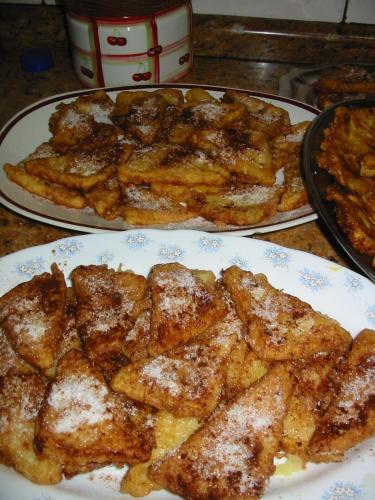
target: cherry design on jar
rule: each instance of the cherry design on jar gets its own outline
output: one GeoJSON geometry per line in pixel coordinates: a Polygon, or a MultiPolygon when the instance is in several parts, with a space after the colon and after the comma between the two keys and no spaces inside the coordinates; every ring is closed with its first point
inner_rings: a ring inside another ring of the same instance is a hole
{"type": "Polygon", "coordinates": [[[132,75],[132,79],[136,82],[147,81],[151,79],[152,75],[151,71],[145,71],[145,64],[143,63],[139,63],[138,67],[138,71],[132,75]]]}
{"type": "Polygon", "coordinates": [[[157,46],[149,48],[147,52],[147,54],[150,58],[151,57],[158,55],[162,52],[163,48],[161,45],[157,45],[157,46]]]}
{"type": "Polygon", "coordinates": [[[85,58],[84,57],[81,67],[80,65],[80,70],[83,75],[91,79],[95,78],[94,77],[94,74],[92,70],[88,67],[89,65],[88,60],[85,58]]]}
{"type": "Polygon", "coordinates": [[[115,28],[112,35],[107,36],[107,41],[109,45],[114,46],[125,46],[127,43],[127,39],[121,35],[120,31],[116,28],[115,28]]]}
{"type": "Polygon", "coordinates": [[[190,53],[187,53],[185,54],[179,58],[179,64],[182,65],[186,62],[188,62],[190,58],[190,53]]]}

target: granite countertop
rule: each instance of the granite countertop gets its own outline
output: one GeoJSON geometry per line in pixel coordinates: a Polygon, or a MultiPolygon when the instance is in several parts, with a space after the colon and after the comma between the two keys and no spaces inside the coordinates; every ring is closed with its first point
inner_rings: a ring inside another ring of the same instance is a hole
{"type": "MultiPolygon", "coordinates": [[[[54,94],[77,90],[81,87],[72,69],[62,12],[57,7],[15,6],[3,6],[0,16],[1,50],[0,54],[2,83],[0,93],[0,127],[15,113],[31,103],[54,94]],[[52,52],[54,66],[50,70],[34,75],[23,72],[18,61],[21,53],[31,46],[44,46],[52,52]]],[[[258,30],[255,34],[258,50],[256,57],[251,57],[251,34],[245,22],[244,55],[239,56],[238,20],[232,18],[199,16],[194,16],[194,61],[192,70],[183,82],[237,87],[245,89],[277,93],[279,78],[298,64],[293,62],[293,49],[289,46],[286,62],[280,56],[280,43],[284,43],[286,33],[281,33],[280,40],[260,35],[265,26],[258,22],[258,30]],[[235,32],[236,56],[228,34],[231,30],[235,32]],[[262,44],[268,46],[262,58],[262,44]],[[210,26],[210,36],[204,35],[210,26]],[[217,35],[224,32],[226,37],[217,35]]],[[[49,242],[79,233],[34,221],[0,206],[0,256],[32,246],[49,242]]],[[[253,237],[315,254],[351,267],[319,220],[295,227],[253,237]]],[[[368,26],[369,38],[362,37],[362,46],[354,33],[350,34],[357,45],[357,56],[364,50],[374,58],[375,44],[374,30],[368,26]]],[[[278,32],[291,30],[289,45],[294,39],[301,41],[295,23],[278,23],[278,32]]],[[[321,29],[319,37],[315,32],[314,43],[326,44],[332,39],[332,26],[323,26],[329,33],[324,37],[321,29]]],[[[301,64],[300,42],[295,42],[295,59],[301,64]]],[[[317,31],[320,26],[315,26],[313,31],[317,31]]]]}

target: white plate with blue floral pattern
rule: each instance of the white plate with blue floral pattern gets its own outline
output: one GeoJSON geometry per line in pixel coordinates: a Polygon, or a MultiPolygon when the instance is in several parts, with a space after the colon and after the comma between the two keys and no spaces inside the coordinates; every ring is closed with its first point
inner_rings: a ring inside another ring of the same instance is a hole
{"type": "MultiPolygon", "coordinates": [[[[222,269],[234,264],[249,270],[266,274],[271,284],[309,303],[316,309],[336,319],[354,336],[363,328],[375,328],[375,286],[366,278],[331,262],[309,254],[275,245],[267,242],[233,236],[221,236],[203,232],[182,230],[172,231],[162,231],[149,229],[103,234],[88,235],[60,240],[46,245],[31,248],[0,258],[0,295],[19,283],[50,269],[51,263],[56,262],[68,278],[72,269],[81,264],[106,264],[116,269],[120,264],[146,276],[152,264],[177,261],[191,268],[210,269],[218,275],[222,269]]],[[[308,464],[307,468],[288,477],[271,477],[264,500],[373,500],[375,488],[375,439],[373,438],[352,449],[343,463],[319,464],[308,464]]],[[[32,484],[8,467],[0,465],[0,500],[12,500],[20,498],[25,500],[100,499],[119,499],[132,498],[118,493],[120,481],[126,470],[108,467],[64,481],[55,486],[43,486],[32,484]]],[[[164,491],[150,493],[149,498],[163,500],[176,497],[164,491]]]]}
{"type": "MultiPolygon", "coordinates": [[[[122,219],[106,220],[100,217],[89,207],[79,210],[61,206],[27,192],[7,178],[2,166],[6,163],[17,164],[35,150],[37,146],[51,138],[48,123],[50,117],[58,104],[71,102],[81,95],[91,93],[98,89],[86,89],[53,96],[35,103],[16,114],[3,128],[0,132],[0,202],[15,212],[38,221],[87,233],[95,233],[107,231],[118,231],[135,228],[125,223],[122,219]]],[[[191,219],[185,222],[151,226],[160,229],[192,229],[213,232],[233,232],[243,235],[273,231],[302,224],[316,219],[317,215],[309,203],[302,207],[286,212],[278,212],[273,217],[251,226],[217,225],[201,217],[191,219]]],[[[318,110],[307,104],[294,100],[266,93],[245,91],[252,96],[273,104],[286,110],[289,114],[292,124],[304,121],[311,121],[319,114],[318,110]]],[[[169,87],[181,89],[183,93],[193,87],[203,87],[218,99],[229,87],[209,86],[188,84],[158,85],[105,88],[108,95],[115,100],[117,93],[123,90],[155,90],[161,87],[169,87]]]]}

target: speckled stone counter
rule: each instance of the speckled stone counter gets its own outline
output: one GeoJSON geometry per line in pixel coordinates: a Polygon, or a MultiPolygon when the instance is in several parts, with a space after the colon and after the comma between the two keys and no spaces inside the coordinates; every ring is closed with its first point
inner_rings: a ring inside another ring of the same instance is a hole
{"type": "MultiPolygon", "coordinates": [[[[14,114],[29,104],[45,97],[81,88],[73,72],[69,52],[62,11],[55,7],[15,6],[7,5],[0,9],[0,51],[1,73],[0,100],[0,127],[14,114]],[[23,72],[18,61],[23,50],[34,46],[45,47],[51,51],[55,65],[48,71],[33,75],[23,72]]],[[[279,78],[297,65],[294,61],[301,61],[301,44],[296,44],[296,50],[300,53],[299,58],[292,56],[294,50],[289,49],[288,58],[276,57],[281,48],[276,37],[268,40],[268,52],[263,47],[264,61],[261,56],[261,44],[256,58],[250,56],[248,34],[241,51],[238,47],[238,33],[231,39],[225,31],[230,25],[233,32],[236,19],[230,18],[194,16],[195,57],[192,71],[183,82],[239,87],[245,89],[277,93],[279,78]],[[204,37],[208,22],[211,27],[209,36],[204,37]],[[220,30],[223,35],[220,42],[220,30]]],[[[16,214],[0,205],[0,256],[31,246],[45,243],[77,233],[38,222],[16,214]]],[[[346,265],[351,266],[340,253],[338,248],[326,233],[324,226],[318,221],[299,226],[254,237],[312,253],[346,265]]],[[[366,51],[374,56],[375,40],[373,27],[367,27],[356,41],[357,57],[366,51]]],[[[318,36],[318,23],[310,23],[309,28],[316,31],[315,38],[328,43],[331,26],[321,26],[322,34],[318,36]],[[328,35],[324,38],[324,29],[328,30],[328,35]]],[[[258,21],[258,41],[264,25],[264,21],[258,21]]],[[[289,23],[291,34],[297,30],[295,23],[289,23]]],[[[288,23],[284,22],[277,28],[287,30],[288,23]]],[[[308,48],[304,62],[308,62],[308,48]]],[[[267,41],[263,34],[263,46],[267,41]]],[[[242,20],[245,27],[248,20],[242,20]]],[[[292,36],[288,43],[293,44],[292,36]]],[[[353,27],[352,36],[357,29],[353,27]]]]}

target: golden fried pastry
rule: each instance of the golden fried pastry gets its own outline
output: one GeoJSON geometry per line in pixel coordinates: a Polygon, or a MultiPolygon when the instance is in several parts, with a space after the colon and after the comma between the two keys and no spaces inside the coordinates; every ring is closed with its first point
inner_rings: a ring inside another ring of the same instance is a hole
{"type": "Polygon", "coordinates": [[[353,246],[358,252],[370,255],[371,256],[375,256],[375,225],[368,216],[367,212],[356,205],[350,198],[350,196],[344,194],[333,186],[330,186],[327,190],[327,200],[336,202],[336,209],[337,221],[343,231],[347,236],[353,246]]]}
{"type": "Polygon", "coordinates": [[[268,362],[259,358],[258,356],[248,345],[242,338],[238,338],[229,356],[225,384],[225,398],[229,400],[236,396],[245,389],[249,387],[263,376],[267,372],[269,364],[268,362]]]}
{"type": "Polygon", "coordinates": [[[307,358],[321,351],[328,352],[336,350],[343,352],[347,350],[351,342],[351,335],[340,326],[338,322],[321,313],[314,311],[310,305],[295,297],[272,287],[265,276],[261,274],[255,275],[249,271],[244,271],[234,265],[222,272],[224,284],[229,291],[235,304],[236,309],[241,319],[247,326],[245,339],[260,358],[268,360],[286,360],[296,358],[307,358]]]}
{"type": "Polygon", "coordinates": [[[188,201],[200,196],[208,194],[218,194],[221,190],[220,186],[216,186],[203,184],[199,184],[192,186],[177,185],[171,184],[164,182],[156,182],[149,185],[152,193],[161,197],[168,197],[176,202],[183,203],[187,203],[188,201]]]}
{"type": "Polygon", "coordinates": [[[121,213],[125,221],[130,224],[139,225],[155,224],[185,221],[195,217],[196,213],[191,209],[189,209],[181,203],[176,202],[167,196],[160,196],[149,190],[148,188],[131,184],[122,186],[123,198],[123,205],[121,208],[121,213]]]}
{"type": "Polygon", "coordinates": [[[122,482],[120,491],[136,497],[144,497],[152,491],[160,489],[160,486],[149,477],[147,472],[150,465],[183,443],[200,425],[198,420],[192,417],[178,418],[161,409],[155,416],[155,432],[156,446],[152,451],[150,459],[146,462],[130,466],[122,482]]]}
{"type": "Polygon", "coordinates": [[[373,72],[365,67],[357,66],[344,65],[333,69],[327,73],[322,75],[318,80],[313,83],[314,89],[319,92],[328,93],[362,93],[375,92],[375,78],[373,72]]]}
{"type": "Polygon", "coordinates": [[[74,470],[80,472],[111,463],[119,464],[143,461],[149,458],[152,445],[141,431],[142,427],[137,428],[127,415],[121,402],[106,383],[102,373],[78,350],[71,350],[60,359],[56,375],[48,390],[37,420],[35,443],[38,456],[52,459],[63,465],[71,476],[74,470]]]}
{"type": "Polygon", "coordinates": [[[305,205],[308,203],[308,195],[301,175],[299,154],[289,156],[289,161],[287,165],[285,165],[284,169],[285,189],[281,196],[281,198],[277,208],[278,211],[284,212],[296,209],[305,205]]]}
{"type": "Polygon", "coordinates": [[[80,113],[91,115],[97,123],[105,123],[112,124],[112,121],[110,120],[110,116],[113,111],[114,107],[114,103],[107,93],[103,90],[99,90],[92,93],[78,97],[73,103],[73,107],[80,113]]]}
{"type": "Polygon", "coordinates": [[[79,349],[83,346],[76,326],[75,312],[76,308],[75,299],[72,288],[68,288],[66,314],[59,346],[55,361],[52,367],[45,371],[45,375],[49,378],[54,378],[58,361],[68,352],[73,349],[79,349]]]}
{"type": "Polygon", "coordinates": [[[6,335],[4,330],[0,326],[0,378],[10,373],[20,374],[21,373],[29,373],[34,372],[37,370],[28,363],[20,356],[16,352],[13,348],[6,335]]]}
{"type": "Polygon", "coordinates": [[[104,182],[98,184],[84,195],[88,205],[94,209],[98,215],[108,220],[112,220],[120,215],[120,210],[121,196],[120,187],[117,178],[117,176],[113,175],[104,182]]]}
{"type": "Polygon", "coordinates": [[[150,355],[156,355],[178,346],[203,333],[210,327],[223,318],[227,311],[226,306],[222,302],[219,295],[211,290],[202,280],[198,278],[186,267],[177,263],[170,264],[159,264],[152,267],[149,276],[149,283],[153,307],[151,317],[150,340],[148,348],[150,355]]]}
{"type": "Polygon", "coordinates": [[[196,128],[203,128],[220,129],[231,126],[234,123],[240,120],[245,115],[245,108],[242,104],[236,103],[233,104],[221,103],[215,100],[204,99],[200,101],[189,101],[183,105],[182,119],[183,123],[187,123],[192,125],[196,128]]]}
{"type": "Polygon", "coordinates": [[[207,335],[193,340],[189,343],[155,357],[138,361],[124,367],[111,379],[111,387],[116,391],[123,392],[131,398],[157,408],[166,410],[178,417],[207,417],[215,408],[220,398],[225,372],[225,363],[237,337],[233,335],[212,336],[207,335]]]}
{"type": "Polygon", "coordinates": [[[310,460],[316,462],[341,461],[348,449],[374,434],[375,430],[375,411],[374,407],[375,387],[375,368],[374,364],[375,348],[375,330],[363,330],[354,340],[347,362],[342,369],[339,389],[318,425],[310,443],[310,460]]]}
{"type": "Polygon", "coordinates": [[[135,322],[133,327],[129,329],[124,338],[123,343],[123,352],[128,359],[134,362],[148,357],[148,346],[150,339],[151,306],[140,313],[135,322]]]}
{"type": "Polygon", "coordinates": [[[279,448],[279,440],[281,435],[283,422],[291,389],[291,377],[286,366],[276,365],[250,389],[215,413],[175,451],[151,465],[149,475],[156,483],[186,498],[193,499],[208,499],[236,498],[257,499],[263,493],[268,479],[275,469],[273,462],[274,457],[279,448]]]}
{"type": "Polygon", "coordinates": [[[14,350],[26,361],[34,367],[46,370],[53,365],[57,355],[61,339],[65,319],[67,290],[63,274],[54,263],[51,268],[51,273],[44,273],[18,285],[0,298],[0,322],[5,333],[14,350]]]}
{"type": "Polygon", "coordinates": [[[115,145],[121,134],[119,129],[112,124],[106,123],[98,123],[91,114],[82,113],[75,108],[73,104],[66,104],[62,103],[57,106],[56,110],[51,116],[49,123],[49,127],[53,137],[51,140],[54,150],[59,153],[63,154],[75,151],[89,151],[106,146],[115,145]]]}
{"type": "Polygon", "coordinates": [[[287,414],[284,420],[284,427],[281,445],[285,453],[298,456],[305,461],[308,461],[309,450],[308,448],[310,440],[316,428],[322,410],[327,404],[327,400],[332,399],[334,392],[330,387],[330,377],[339,360],[343,359],[342,353],[334,351],[330,353],[318,353],[307,359],[299,360],[292,362],[294,378],[293,391],[290,400],[287,414]]]}
{"type": "Polygon", "coordinates": [[[116,272],[104,266],[88,265],[75,268],[71,276],[73,285],[77,300],[77,308],[76,313],[77,327],[82,339],[85,350],[92,361],[105,372],[106,376],[110,378],[112,374],[120,368],[125,360],[123,349],[123,341],[128,330],[133,326],[138,315],[147,307],[146,294],[146,278],[129,271],[116,272]]]}
{"type": "Polygon", "coordinates": [[[217,222],[221,222],[227,224],[246,225],[255,224],[265,219],[273,216],[276,212],[279,201],[284,188],[279,186],[263,186],[255,185],[247,188],[243,188],[222,190],[217,194],[208,194],[204,196],[197,196],[195,200],[189,202],[189,206],[196,210],[207,219],[217,222]]]}
{"type": "Polygon", "coordinates": [[[290,124],[289,114],[283,109],[272,104],[250,96],[245,92],[233,90],[227,90],[223,97],[223,102],[236,103],[244,105],[249,114],[245,120],[245,122],[249,128],[255,129],[261,132],[271,139],[284,131],[290,124]]]}
{"type": "Polygon", "coordinates": [[[35,175],[44,179],[70,188],[84,191],[88,191],[100,182],[106,181],[114,172],[114,168],[111,164],[114,156],[113,151],[107,148],[103,148],[94,152],[84,152],[73,155],[71,154],[45,158],[33,159],[23,162],[23,166],[28,173],[35,175]]]}
{"type": "Polygon", "coordinates": [[[211,160],[202,152],[194,152],[189,148],[173,145],[165,145],[161,146],[155,146],[145,150],[135,151],[127,163],[119,165],[118,172],[118,177],[120,181],[126,184],[145,184],[164,181],[167,178],[169,183],[178,185],[193,186],[198,184],[217,185],[223,185],[229,178],[229,174],[226,169],[211,160]]]}
{"type": "Polygon", "coordinates": [[[86,205],[86,201],[84,196],[78,191],[67,188],[44,180],[39,177],[27,172],[21,168],[13,166],[10,164],[4,164],[4,170],[9,180],[14,182],[31,193],[47,199],[59,205],[62,205],[70,208],[83,209],[86,205]]]}
{"type": "Polygon", "coordinates": [[[35,453],[33,444],[35,420],[41,406],[45,391],[45,384],[41,376],[35,373],[9,374],[5,377],[0,377],[0,462],[13,467],[31,481],[38,484],[54,484],[60,482],[62,478],[62,468],[60,463],[52,458],[39,458],[35,453]]]}

